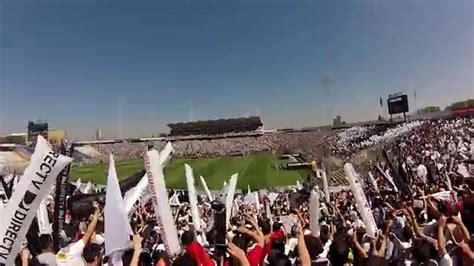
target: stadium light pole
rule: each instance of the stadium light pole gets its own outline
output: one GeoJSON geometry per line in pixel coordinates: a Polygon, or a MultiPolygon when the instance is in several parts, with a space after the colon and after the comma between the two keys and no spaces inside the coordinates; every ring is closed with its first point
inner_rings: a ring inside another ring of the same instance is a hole
{"type": "Polygon", "coordinates": [[[194,121],[193,114],[193,112],[192,99],[190,99],[188,100],[189,110],[189,120],[190,122],[194,121]]]}

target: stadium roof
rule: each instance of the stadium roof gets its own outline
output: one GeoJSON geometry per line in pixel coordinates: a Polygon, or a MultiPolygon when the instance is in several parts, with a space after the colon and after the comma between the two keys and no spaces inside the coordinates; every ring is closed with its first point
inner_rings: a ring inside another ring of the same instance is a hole
{"type": "Polygon", "coordinates": [[[171,130],[170,135],[192,135],[219,134],[231,132],[242,132],[255,130],[264,125],[263,124],[260,117],[254,116],[253,117],[243,118],[217,119],[219,120],[207,120],[191,122],[179,123],[174,123],[168,124],[171,130]]]}

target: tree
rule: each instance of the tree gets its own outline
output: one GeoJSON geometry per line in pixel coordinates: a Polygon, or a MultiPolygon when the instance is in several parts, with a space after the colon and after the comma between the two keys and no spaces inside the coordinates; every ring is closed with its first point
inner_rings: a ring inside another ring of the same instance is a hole
{"type": "Polygon", "coordinates": [[[423,108],[422,108],[418,110],[418,114],[424,114],[438,112],[440,111],[440,107],[438,106],[428,106],[423,108]]]}
{"type": "Polygon", "coordinates": [[[445,110],[450,110],[452,111],[464,108],[470,107],[474,107],[474,99],[469,99],[465,101],[461,101],[455,102],[445,108],[445,110]]]}

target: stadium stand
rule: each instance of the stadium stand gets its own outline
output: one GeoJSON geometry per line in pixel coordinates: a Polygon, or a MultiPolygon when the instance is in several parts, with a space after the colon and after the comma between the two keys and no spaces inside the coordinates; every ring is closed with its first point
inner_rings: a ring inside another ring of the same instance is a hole
{"type": "Polygon", "coordinates": [[[249,132],[257,131],[263,127],[263,124],[260,117],[249,117],[247,118],[239,118],[225,119],[211,120],[201,121],[182,123],[168,124],[168,127],[170,127],[170,136],[188,136],[211,135],[215,135],[232,133],[249,132]]]}
{"type": "Polygon", "coordinates": [[[98,151],[98,150],[93,147],[89,145],[85,145],[87,146],[78,146],[74,148],[76,153],[77,152],[78,152],[88,157],[92,158],[103,155],[98,151]]]}

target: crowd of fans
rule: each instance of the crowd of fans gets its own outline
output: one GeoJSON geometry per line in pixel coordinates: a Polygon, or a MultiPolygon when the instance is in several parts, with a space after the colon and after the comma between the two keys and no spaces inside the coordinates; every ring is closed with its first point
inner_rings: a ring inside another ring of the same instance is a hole
{"type": "MultiPolygon", "coordinates": [[[[247,155],[262,152],[269,152],[277,154],[302,150],[315,155],[320,154],[321,146],[329,136],[331,132],[317,131],[310,132],[280,133],[272,133],[256,136],[209,139],[189,140],[176,140],[172,142],[174,150],[174,156],[178,157],[193,158],[240,155],[247,155]]],[[[156,141],[145,143],[126,143],[104,144],[96,144],[92,146],[105,156],[111,152],[117,157],[123,159],[142,158],[147,146],[152,145],[158,149],[162,149],[166,143],[162,141],[156,141]]],[[[103,160],[103,157],[98,158],[103,160]]]]}
{"type": "MultiPolygon", "coordinates": [[[[347,188],[331,193],[327,202],[323,191],[319,190],[320,209],[311,213],[309,199],[314,184],[305,183],[302,188],[283,189],[259,194],[259,203],[242,200],[246,195],[236,195],[231,218],[224,232],[216,227],[216,210],[206,196],[198,196],[198,208],[202,226],[195,229],[189,203],[185,199],[174,208],[175,225],[178,231],[182,252],[172,257],[166,251],[152,204],[144,202],[138,204],[130,219],[134,233],[131,237],[130,247],[121,254],[120,264],[113,264],[117,258],[104,257],[104,218],[101,205],[95,202],[92,214],[78,217],[68,213],[65,231],[61,232],[62,246],[58,252],[53,249],[50,235],[41,235],[39,249],[25,248],[16,259],[18,265],[143,265],[245,265],[407,265],[474,265],[473,207],[474,187],[470,181],[473,175],[469,170],[469,161],[474,152],[474,132],[473,121],[468,119],[428,121],[411,126],[399,126],[397,132],[391,131],[377,136],[391,135],[395,137],[394,142],[387,143],[383,155],[371,164],[370,173],[359,173],[360,182],[377,227],[377,234],[370,238],[366,223],[362,218],[351,189],[347,188]],[[227,236],[227,244],[223,247],[216,244],[216,237],[220,232],[227,236]],[[317,232],[313,226],[315,217],[319,217],[317,232]]],[[[310,149],[322,141],[320,133],[293,133],[289,134],[276,134],[255,138],[242,138],[189,142],[173,142],[176,153],[180,156],[191,154],[198,156],[222,156],[237,150],[246,153],[262,150],[283,150],[289,145],[310,149]]],[[[113,147],[115,155],[123,146],[118,145],[113,147]]],[[[372,140],[381,138],[367,136],[372,140]]]]}
{"type": "Polygon", "coordinates": [[[412,121],[414,122],[402,123],[392,127],[388,125],[376,125],[359,127],[359,126],[349,128],[338,133],[336,142],[332,144],[331,150],[332,154],[341,155],[347,158],[349,158],[357,152],[363,149],[372,148],[378,144],[382,143],[383,145],[401,136],[402,136],[419,127],[425,122],[421,121],[412,121]]]}

